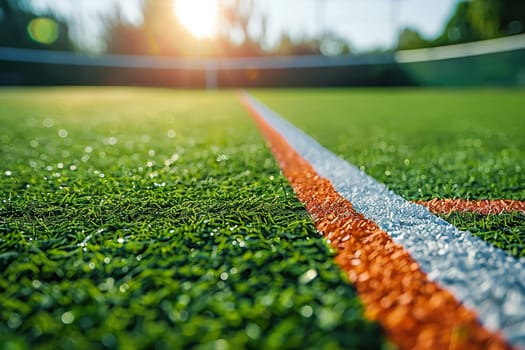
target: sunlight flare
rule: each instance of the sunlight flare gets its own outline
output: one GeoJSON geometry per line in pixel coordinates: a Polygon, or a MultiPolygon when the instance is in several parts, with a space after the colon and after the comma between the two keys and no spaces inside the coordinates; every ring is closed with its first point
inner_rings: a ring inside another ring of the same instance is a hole
{"type": "Polygon", "coordinates": [[[197,38],[208,38],[212,37],[216,34],[216,30],[218,14],[218,7],[217,0],[174,0],[175,2],[174,10],[178,18],[185,27],[197,38]]]}

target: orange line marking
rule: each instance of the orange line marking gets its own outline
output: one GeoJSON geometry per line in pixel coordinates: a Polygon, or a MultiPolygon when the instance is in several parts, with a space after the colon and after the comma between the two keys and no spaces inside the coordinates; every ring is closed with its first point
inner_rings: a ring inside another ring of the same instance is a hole
{"type": "Polygon", "coordinates": [[[356,288],[366,308],[366,316],[377,321],[382,325],[391,341],[398,345],[400,349],[511,349],[499,333],[490,332],[478,323],[475,313],[465,307],[449,292],[430,280],[410,254],[399,245],[393,242],[389,235],[383,231],[374,223],[355,211],[350,202],[337,193],[330,182],[316,173],[309,163],[302,158],[247,102],[243,101],[266,138],[282,170],[299,198],[305,205],[315,222],[316,227],[337,251],[336,262],[347,274],[351,282],[356,288]],[[345,213],[344,218],[336,213],[345,213]]]}
{"type": "Polygon", "coordinates": [[[511,200],[475,200],[453,199],[433,199],[429,201],[416,201],[415,203],[425,206],[430,211],[435,214],[447,214],[453,212],[472,212],[485,215],[506,213],[515,212],[520,212],[525,215],[525,201],[511,200]]]}

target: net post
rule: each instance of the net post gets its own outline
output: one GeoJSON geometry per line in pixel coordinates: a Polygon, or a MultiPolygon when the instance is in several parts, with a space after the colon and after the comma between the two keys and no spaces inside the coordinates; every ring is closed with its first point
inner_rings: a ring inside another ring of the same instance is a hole
{"type": "Polygon", "coordinates": [[[213,90],[217,89],[218,85],[218,70],[217,63],[211,60],[206,63],[205,69],[206,79],[206,89],[209,90],[213,90]]]}

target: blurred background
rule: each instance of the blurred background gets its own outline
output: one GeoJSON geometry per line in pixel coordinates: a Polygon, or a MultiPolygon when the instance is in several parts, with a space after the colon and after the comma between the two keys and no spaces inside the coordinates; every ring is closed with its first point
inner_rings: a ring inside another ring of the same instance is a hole
{"type": "Polygon", "coordinates": [[[475,85],[506,86],[525,86],[525,1],[519,0],[167,0],[0,0],[0,85],[53,85],[60,84],[177,86],[182,87],[317,86],[393,86],[416,85],[458,86],[475,85]]]}

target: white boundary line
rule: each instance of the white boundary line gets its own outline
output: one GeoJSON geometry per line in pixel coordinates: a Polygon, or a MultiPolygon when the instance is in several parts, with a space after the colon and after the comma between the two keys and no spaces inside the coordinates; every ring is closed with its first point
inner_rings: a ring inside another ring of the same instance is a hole
{"type": "Polygon", "coordinates": [[[452,225],[432,214],[422,206],[406,201],[366,174],[334,154],[250,95],[246,95],[247,100],[273,128],[277,130],[298,153],[311,164],[318,174],[330,180],[336,190],[352,204],[356,210],[375,222],[416,259],[429,278],[452,291],[457,298],[470,308],[477,312],[483,325],[494,331],[501,330],[508,341],[516,347],[525,349],[525,259],[516,259],[466,232],[460,231],[452,225]]]}

